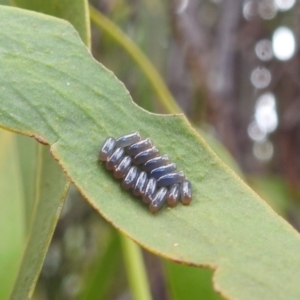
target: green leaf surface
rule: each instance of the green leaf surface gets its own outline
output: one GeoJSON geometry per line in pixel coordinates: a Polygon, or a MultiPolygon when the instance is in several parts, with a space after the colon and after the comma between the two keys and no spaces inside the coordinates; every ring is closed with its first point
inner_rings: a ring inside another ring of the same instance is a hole
{"type": "Polygon", "coordinates": [[[66,179],[59,166],[50,155],[48,147],[39,146],[39,162],[37,179],[40,179],[37,185],[37,190],[35,207],[32,216],[32,221],[30,233],[27,239],[26,247],[21,266],[11,295],[11,299],[30,299],[33,293],[36,282],[39,274],[51,239],[58,219],[67,190],[66,179]]]}
{"type": "Polygon", "coordinates": [[[168,283],[169,289],[170,299],[175,300],[196,300],[219,300],[224,299],[216,293],[213,289],[212,283],[211,281],[213,273],[211,270],[176,264],[170,261],[165,261],[164,265],[166,272],[166,278],[168,283]]]}
{"type": "Polygon", "coordinates": [[[26,233],[30,229],[30,225],[32,218],[32,214],[34,210],[36,182],[37,155],[38,147],[39,145],[32,139],[28,137],[20,135],[16,135],[16,147],[18,155],[18,161],[20,165],[21,174],[22,182],[22,192],[24,196],[24,203],[25,223],[26,233]]]}
{"type": "MultiPolygon", "coordinates": [[[[12,299],[30,298],[32,294],[51,238],[55,227],[68,184],[65,176],[50,156],[49,149],[46,151],[39,146],[40,155],[37,155],[37,148],[35,143],[27,138],[20,136],[18,138],[18,150],[23,182],[23,190],[25,197],[25,207],[26,223],[28,230],[28,239],[26,251],[23,257],[17,280],[14,287],[12,299]],[[35,172],[37,164],[40,172],[35,172]],[[47,204],[51,200],[52,207],[47,204]],[[43,220],[45,213],[48,216],[43,220]],[[40,222],[45,226],[40,226],[40,222]],[[48,184],[50,179],[51,184],[48,184]]],[[[15,0],[13,4],[29,9],[38,11],[69,20],[77,30],[87,45],[90,43],[90,31],[87,4],[87,0],[80,0],[75,2],[71,5],[66,1],[38,1],[15,0]]]]}
{"type": "Polygon", "coordinates": [[[39,12],[49,15],[55,16],[68,21],[73,25],[78,32],[83,42],[88,46],[90,46],[90,26],[89,19],[88,0],[78,0],[74,1],[64,0],[53,0],[49,1],[41,0],[10,0],[11,3],[18,7],[39,12]]]}
{"type": "Polygon", "coordinates": [[[22,192],[22,185],[21,174],[16,147],[16,135],[8,132],[1,129],[0,133],[0,214],[0,299],[8,299],[10,293],[15,279],[17,275],[18,269],[22,254],[25,236],[24,203],[24,198],[22,192]]]}
{"type": "Polygon", "coordinates": [[[214,278],[214,286],[229,299],[300,299],[300,286],[297,281],[300,274],[300,239],[296,232],[264,203],[253,191],[219,160],[190,126],[185,118],[177,115],[163,116],[148,113],[135,105],[123,85],[107,70],[93,59],[72,27],[65,22],[39,14],[3,7],[0,11],[0,28],[7,28],[0,32],[0,58],[1,62],[0,81],[0,124],[5,128],[35,137],[40,141],[51,145],[51,151],[65,171],[93,207],[115,226],[151,251],[167,258],[189,264],[208,266],[216,271],[214,278]],[[119,188],[118,182],[97,162],[97,155],[101,144],[107,136],[117,136],[137,130],[145,137],[150,137],[159,150],[170,157],[192,182],[194,195],[191,205],[187,207],[179,205],[173,209],[164,208],[156,215],[152,215],[140,201],[119,188]]]}

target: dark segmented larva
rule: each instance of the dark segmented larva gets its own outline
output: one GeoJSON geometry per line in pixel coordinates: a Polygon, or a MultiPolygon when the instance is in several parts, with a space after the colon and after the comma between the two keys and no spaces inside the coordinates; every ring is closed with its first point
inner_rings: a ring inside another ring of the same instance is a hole
{"type": "Polygon", "coordinates": [[[129,146],[138,142],[141,141],[141,137],[139,133],[137,132],[134,133],[122,136],[115,140],[116,144],[116,147],[121,147],[123,148],[129,146]]]}
{"type": "Polygon", "coordinates": [[[135,143],[128,147],[128,149],[126,151],[127,154],[131,156],[135,156],[139,153],[143,151],[152,147],[152,143],[150,139],[148,138],[144,140],[142,140],[140,141],[135,143]]]}
{"type": "Polygon", "coordinates": [[[136,166],[132,166],[127,173],[121,185],[123,189],[127,190],[133,187],[138,176],[138,170],[136,166]]]}
{"type": "Polygon", "coordinates": [[[147,173],[143,171],[138,175],[138,176],[132,189],[133,194],[136,196],[142,196],[144,194],[145,190],[146,183],[147,181],[147,173]]]}
{"type": "Polygon", "coordinates": [[[125,156],[120,162],[114,170],[114,177],[118,179],[120,179],[124,178],[130,167],[131,167],[132,159],[130,156],[125,156]]]}
{"type": "Polygon", "coordinates": [[[151,147],[151,148],[144,150],[135,155],[133,159],[133,163],[139,165],[137,164],[142,164],[151,159],[159,155],[159,151],[154,147],[151,147]]]}
{"type": "Polygon", "coordinates": [[[123,148],[116,148],[112,154],[107,158],[106,163],[106,168],[109,170],[114,170],[118,165],[124,156],[125,152],[123,148]]]}
{"type": "Polygon", "coordinates": [[[170,186],[177,183],[181,183],[185,178],[185,177],[183,172],[172,172],[174,173],[169,173],[162,176],[158,179],[157,180],[157,186],[159,187],[170,186]]]}
{"type": "Polygon", "coordinates": [[[166,201],[171,208],[175,206],[180,199],[184,205],[188,205],[192,199],[192,194],[191,183],[185,177],[184,173],[177,171],[176,165],[170,162],[167,155],[160,156],[159,151],[152,144],[149,138],[141,140],[140,133],[136,132],[119,137],[116,139],[112,137],[107,138],[104,142],[99,152],[98,160],[105,162],[105,166],[108,170],[112,170],[115,178],[122,179],[121,187],[126,190],[132,189],[133,194],[141,197],[144,203],[149,204],[150,211],[154,213],[158,211],[166,201]]]}
{"type": "Polygon", "coordinates": [[[164,156],[159,156],[151,159],[144,163],[143,168],[144,171],[149,172],[150,172],[155,169],[162,166],[167,165],[170,161],[169,162],[169,157],[166,155],[162,155],[164,156]]]}
{"type": "Polygon", "coordinates": [[[174,207],[178,202],[180,195],[180,186],[179,184],[175,184],[173,185],[172,185],[168,193],[167,198],[167,202],[169,206],[174,207]]]}
{"type": "Polygon", "coordinates": [[[158,179],[164,175],[166,175],[172,172],[176,171],[176,165],[173,163],[170,164],[158,167],[149,172],[149,176],[150,178],[152,177],[156,179],[158,179]]]}
{"type": "Polygon", "coordinates": [[[150,203],[149,208],[151,212],[156,213],[161,207],[164,203],[166,199],[168,193],[168,189],[165,187],[161,187],[154,195],[153,199],[150,203]]]}
{"type": "Polygon", "coordinates": [[[156,180],[153,178],[151,178],[147,181],[144,194],[142,199],[144,203],[149,204],[151,202],[152,198],[152,196],[156,190],[156,180]]]}
{"type": "Polygon", "coordinates": [[[192,197],[192,193],[191,184],[187,179],[180,184],[180,188],[181,200],[184,205],[189,205],[189,202],[190,204],[192,197]]]}
{"type": "Polygon", "coordinates": [[[108,158],[112,153],[114,149],[116,144],[116,140],[114,138],[110,137],[104,141],[104,142],[101,148],[101,150],[98,157],[100,161],[106,161],[108,158]]]}

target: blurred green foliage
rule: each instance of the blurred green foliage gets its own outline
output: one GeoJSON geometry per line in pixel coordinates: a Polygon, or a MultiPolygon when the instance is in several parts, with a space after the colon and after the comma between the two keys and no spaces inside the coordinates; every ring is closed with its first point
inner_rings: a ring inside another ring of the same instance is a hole
{"type": "MultiPolygon", "coordinates": [[[[97,213],[85,204],[79,193],[72,188],[52,241],[33,299],[115,299],[129,294],[128,283],[124,275],[126,271],[118,234],[100,219],[97,213]]],[[[1,226],[0,237],[1,242],[0,253],[0,277],[2,281],[0,292],[0,299],[7,299],[13,285],[24,248],[26,235],[32,220],[37,172],[36,168],[37,144],[33,141],[1,131],[0,136],[1,145],[0,158],[0,222],[1,226]]],[[[162,1],[139,1],[141,2],[113,1],[94,2],[111,21],[125,32],[146,55],[161,75],[167,79],[170,71],[168,59],[174,41],[170,39],[171,31],[168,7],[162,1]]],[[[221,299],[212,288],[212,272],[208,270],[201,270],[191,267],[176,265],[158,258],[144,250],[146,264],[150,261],[151,265],[147,266],[149,281],[153,299],[221,299]]],[[[155,93],[153,87],[138,65],[120,47],[111,36],[99,31],[93,26],[93,55],[116,74],[126,85],[136,102],[145,109],[154,112],[168,112],[155,93]]],[[[289,218],[291,206],[293,210],[293,219],[288,219],[296,225],[299,219],[299,210],[293,208],[298,205],[290,202],[291,194],[283,176],[274,176],[267,173],[262,176],[250,176],[249,184],[279,213],[284,217],[289,218]]],[[[238,175],[243,176],[241,169],[227,151],[216,139],[209,129],[201,133],[213,149],[238,175]]],[[[70,18],[66,18],[73,23],[88,46],[89,43],[88,16],[72,9],[68,2],[63,9],[70,18]]],[[[202,101],[206,94],[194,89],[191,94],[200,95],[200,99],[188,106],[187,110],[194,119],[206,128],[206,122],[200,117],[204,115],[202,101]]],[[[27,7],[42,11],[41,2],[37,1],[34,7],[27,7]]],[[[51,10],[51,15],[64,17],[63,13],[51,10]]],[[[81,8],[87,7],[86,1],[79,1],[81,8]]],[[[26,7],[26,0],[22,1],[22,7],[26,7]]],[[[8,1],[1,1],[1,4],[8,4],[8,1]]],[[[176,95],[176,89],[172,92],[176,95]]]]}

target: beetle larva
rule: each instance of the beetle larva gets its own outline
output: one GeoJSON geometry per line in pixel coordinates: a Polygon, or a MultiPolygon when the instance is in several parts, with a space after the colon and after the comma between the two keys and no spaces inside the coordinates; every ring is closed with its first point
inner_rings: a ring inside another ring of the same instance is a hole
{"type": "Polygon", "coordinates": [[[144,140],[142,140],[129,146],[126,150],[127,154],[131,156],[135,156],[141,152],[152,147],[152,143],[150,139],[148,138],[144,140]]]}
{"type": "Polygon", "coordinates": [[[125,156],[120,162],[114,170],[114,177],[118,179],[124,178],[127,173],[128,172],[130,167],[131,167],[132,159],[130,156],[125,156]]]}
{"type": "Polygon", "coordinates": [[[152,142],[149,138],[143,139],[137,131],[120,137],[116,139],[112,137],[107,138],[104,142],[99,152],[98,160],[105,163],[105,169],[112,170],[115,178],[122,179],[121,187],[126,190],[132,190],[133,194],[142,198],[144,203],[149,204],[149,208],[151,212],[156,213],[166,201],[170,207],[174,207],[180,199],[183,205],[188,205],[192,199],[192,192],[191,183],[185,177],[184,172],[178,171],[175,164],[170,162],[169,158],[166,154],[161,156],[157,148],[153,146],[152,142]]]}
{"type": "Polygon", "coordinates": [[[134,133],[122,136],[115,140],[116,144],[116,147],[121,147],[123,148],[129,146],[138,142],[141,140],[141,137],[139,133],[137,132],[134,133]]]}
{"type": "Polygon", "coordinates": [[[180,186],[179,184],[175,184],[173,185],[172,185],[168,193],[167,198],[167,202],[170,207],[174,207],[178,202],[180,195],[180,186]]]}
{"type": "Polygon", "coordinates": [[[143,171],[142,170],[138,176],[132,189],[133,194],[136,196],[142,196],[144,193],[146,183],[147,179],[147,173],[143,171]]]}
{"type": "Polygon", "coordinates": [[[151,202],[152,196],[155,193],[156,189],[156,180],[153,178],[151,178],[147,181],[144,194],[142,199],[144,203],[149,204],[151,202]]]}
{"type": "Polygon", "coordinates": [[[98,157],[100,161],[106,161],[108,158],[112,153],[114,149],[116,144],[116,140],[114,138],[110,137],[104,141],[104,142],[102,146],[98,157]]]}
{"type": "Polygon", "coordinates": [[[123,189],[127,190],[133,187],[135,183],[136,179],[138,176],[138,170],[136,166],[132,166],[128,171],[125,176],[124,180],[123,180],[121,185],[123,189]]]}
{"type": "Polygon", "coordinates": [[[114,170],[122,159],[125,153],[123,148],[116,148],[111,155],[107,158],[106,163],[106,168],[109,170],[114,170]]]}
{"type": "Polygon", "coordinates": [[[162,176],[158,179],[157,180],[157,186],[159,187],[170,186],[177,183],[181,183],[185,178],[184,173],[182,172],[171,172],[173,173],[169,173],[162,176]]]}
{"type": "Polygon", "coordinates": [[[143,170],[147,172],[150,172],[155,169],[168,164],[169,162],[170,164],[169,157],[166,155],[162,155],[164,156],[153,157],[155,158],[150,159],[146,162],[145,162],[143,166],[143,170]]]}
{"type": "Polygon", "coordinates": [[[149,172],[149,176],[150,178],[152,177],[156,179],[158,179],[164,175],[166,175],[172,172],[176,171],[176,165],[172,163],[164,166],[161,166],[152,170],[153,171],[149,172]]]}
{"type": "Polygon", "coordinates": [[[164,203],[166,199],[168,191],[169,190],[165,187],[162,187],[154,194],[153,199],[150,203],[149,206],[150,211],[154,213],[158,211],[164,203]]]}
{"type": "Polygon", "coordinates": [[[181,181],[180,187],[181,201],[184,205],[188,205],[191,202],[192,198],[192,192],[191,185],[190,181],[186,180],[185,179],[182,183],[181,181]]]}
{"type": "Polygon", "coordinates": [[[151,147],[151,148],[144,150],[141,152],[140,152],[134,156],[133,161],[134,164],[142,164],[151,159],[159,155],[159,151],[154,147],[151,147]]]}

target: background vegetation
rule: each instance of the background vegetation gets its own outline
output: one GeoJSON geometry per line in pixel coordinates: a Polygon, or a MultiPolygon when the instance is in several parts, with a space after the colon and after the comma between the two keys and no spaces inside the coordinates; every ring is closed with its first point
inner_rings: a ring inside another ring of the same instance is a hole
{"type": "MultiPolygon", "coordinates": [[[[300,225],[299,194],[300,160],[298,155],[300,146],[299,125],[299,53],[297,45],[290,44],[290,57],[276,48],[276,31],[284,26],[291,30],[294,41],[298,40],[299,4],[292,1],[236,1],[232,0],[148,1],[91,1],[91,8],[86,1],[49,1],[47,5],[41,1],[16,0],[9,4],[63,18],[71,22],[77,30],[86,46],[91,48],[93,56],[109,69],[123,82],[137,104],[149,111],[159,113],[176,113],[182,110],[195,128],[223,161],[240,176],[279,214],[298,230],[300,225]]],[[[26,275],[18,270],[24,254],[34,258],[23,249],[26,241],[35,236],[35,250],[39,249],[37,234],[48,235],[48,243],[55,229],[50,245],[42,246],[41,252],[48,251],[39,277],[39,267],[33,268],[37,283],[35,290],[24,293],[36,299],[191,299],[223,299],[212,288],[212,271],[173,263],[152,253],[155,247],[146,247],[152,251],[142,250],[107,223],[82,197],[74,185],[70,185],[65,203],[63,199],[68,187],[67,179],[49,155],[49,149],[24,136],[16,136],[1,129],[0,174],[0,219],[1,225],[0,276],[4,283],[0,289],[0,299],[6,299],[13,289],[12,299],[20,299],[16,286],[21,286],[26,275]],[[49,220],[49,231],[32,234],[32,228],[38,228],[47,223],[47,214],[59,218],[49,220]],[[41,198],[54,205],[44,207],[35,200],[41,198]],[[32,211],[37,211],[39,218],[33,218],[32,211]]],[[[233,299],[263,299],[249,293],[252,289],[233,292],[216,285],[220,293],[233,299]]],[[[249,239],[256,245],[255,234],[260,235],[259,227],[267,237],[272,230],[263,228],[263,222],[253,225],[253,241],[251,234],[236,240],[249,239]]],[[[297,264],[284,266],[291,277],[297,278],[297,264]]],[[[296,299],[297,291],[286,294],[275,293],[278,299],[296,299]]],[[[286,257],[296,257],[296,248],[290,249],[282,245],[280,249],[286,249],[286,257]]],[[[216,195],[210,185],[208,190],[222,202],[222,195],[216,195]]],[[[220,213],[218,217],[221,225],[227,223],[220,213]]],[[[275,267],[282,269],[284,265],[273,260],[275,267]]],[[[91,83],[101,81],[100,78],[87,78],[91,83]]],[[[35,264],[31,262],[22,269],[28,270],[35,264]]],[[[253,277],[260,277],[260,270],[256,269],[257,273],[252,272],[253,277]]],[[[253,210],[248,213],[255,219],[255,213],[261,214],[253,210]]],[[[295,244],[300,246],[299,237],[295,236],[295,244]]],[[[210,263],[205,257],[200,264],[210,263]]],[[[178,124],[178,132],[186,134],[178,124]]],[[[3,120],[3,127],[12,130],[3,120]]],[[[211,210],[219,210],[218,205],[214,205],[211,210]]],[[[284,242],[274,235],[279,244],[284,242]]],[[[268,255],[268,250],[257,261],[268,255]]],[[[178,138],[178,147],[184,139],[178,138]]],[[[235,206],[230,209],[235,216],[235,206]]],[[[274,232],[278,224],[274,222],[274,232]]],[[[201,251],[194,247],[193,252],[201,251]]],[[[159,255],[166,256],[162,250],[159,255]]],[[[38,264],[43,262],[42,256],[38,264]]]]}

